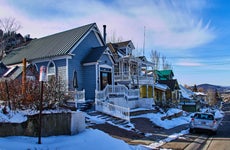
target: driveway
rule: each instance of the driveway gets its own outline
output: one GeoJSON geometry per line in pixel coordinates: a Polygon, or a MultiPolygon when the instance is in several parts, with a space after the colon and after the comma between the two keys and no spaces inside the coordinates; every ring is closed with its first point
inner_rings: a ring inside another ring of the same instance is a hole
{"type": "Polygon", "coordinates": [[[131,118],[131,123],[134,124],[135,127],[136,128],[129,131],[107,123],[101,124],[95,124],[91,126],[91,128],[98,129],[107,133],[116,138],[117,138],[121,139],[130,144],[143,144],[147,145],[153,143],[153,142],[157,142],[168,137],[168,136],[186,129],[188,129],[188,124],[178,126],[174,128],[170,129],[165,129],[155,125],[149,119],[145,118],[133,118],[132,120],[131,118]]]}

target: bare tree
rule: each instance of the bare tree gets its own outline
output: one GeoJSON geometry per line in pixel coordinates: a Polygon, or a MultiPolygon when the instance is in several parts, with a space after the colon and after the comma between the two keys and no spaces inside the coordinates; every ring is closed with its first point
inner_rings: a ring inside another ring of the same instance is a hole
{"type": "Polygon", "coordinates": [[[150,54],[151,60],[154,64],[156,66],[154,66],[156,71],[157,70],[159,69],[160,57],[160,53],[159,53],[155,50],[156,51],[152,50],[150,54]]]}
{"type": "Polygon", "coordinates": [[[209,103],[211,106],[215,105],[217,101],[216,96],[216,92],[214,90],[210,89],[207,90],[207,95],[209,102],[209,103]]]}
{"type": "Polygon", "coordinates": [[[168,70],[172,69],[172,65],[168,63],[167,58],[164,56],[161,57],[162,63],[162,69],[164,70],[168,70]]]}
{"type": "Polygon", "coordinates": [[[10,33],[18,31],[21,27],[21,25],[14,19],[16,18],[14,18],[8,17],[10,18],[6,18],[0,19],[0,26],[4,33],[10,33]]]}
{"type": "Polygon", "coordinates": [[[109,37],[107,39],[108,42],[115,43],[123,41],[123,38],[121,36],[117,36],[116,31],[113,31],[112,35],[109,37]]]}
{"type": "Polygon", "coordinates": [[[164,56],[161,57],[162,63],[162,69],[165,70],[166,62],[166,57],[164,56]]]}
{"type": "Polygon", "coordinates": [[[3,58],[6,48],[10,41],[9,39],[15,38],[16,33],[21,27],[21,25],[14,19],[16,18],[12,18],[11,17],[7,18],[3,18],[1,19],[0,17],[0,61],[3,58]]]}

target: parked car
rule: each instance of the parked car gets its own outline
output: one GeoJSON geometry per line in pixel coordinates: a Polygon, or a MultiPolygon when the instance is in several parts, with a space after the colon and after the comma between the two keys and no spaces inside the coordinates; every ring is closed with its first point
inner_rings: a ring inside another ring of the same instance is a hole
{"type": "Polygon", "coordinates": [[[204,113],[198,112],[194,114],[195,115],[191,117],[190,126],[189,132],[192,133],[196,131],[197,130],[206,130],[210,131],[215,134],[216,134],[217,130],[219,124],[217,120],[215,120],[214,115],[211,113],[204,113]]]}

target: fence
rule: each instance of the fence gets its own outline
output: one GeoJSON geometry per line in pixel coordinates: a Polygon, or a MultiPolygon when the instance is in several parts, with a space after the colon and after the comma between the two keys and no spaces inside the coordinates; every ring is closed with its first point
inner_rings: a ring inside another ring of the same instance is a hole
{"type": "Polygon", "coordinates": [[[81,103],[85,102],[85,90],[84,89],[81,91],[76,91],[75,100],[77,100],[77,103],[81,103]]]}
{"type": "Polygon", "coordinates": [[[100,112],[113,116],[117,117],[118,118],[124,119],[125,120],[130,121],[130,109],[125,107],[123,107],[116,105],[101,101],[96,99],[95,101],[96,107],[95,109],[100,112]]]}

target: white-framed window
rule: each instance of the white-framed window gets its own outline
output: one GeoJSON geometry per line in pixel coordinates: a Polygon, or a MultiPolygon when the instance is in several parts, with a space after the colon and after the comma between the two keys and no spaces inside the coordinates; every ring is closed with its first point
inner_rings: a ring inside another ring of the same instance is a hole
{"type": "Polygon", "coordinates": [[[54,62],[52,61],[51,60],[48,64],[47,69],[47,78],[49,82],[51,79],[56,77],[56,67],[54,62]]]}

